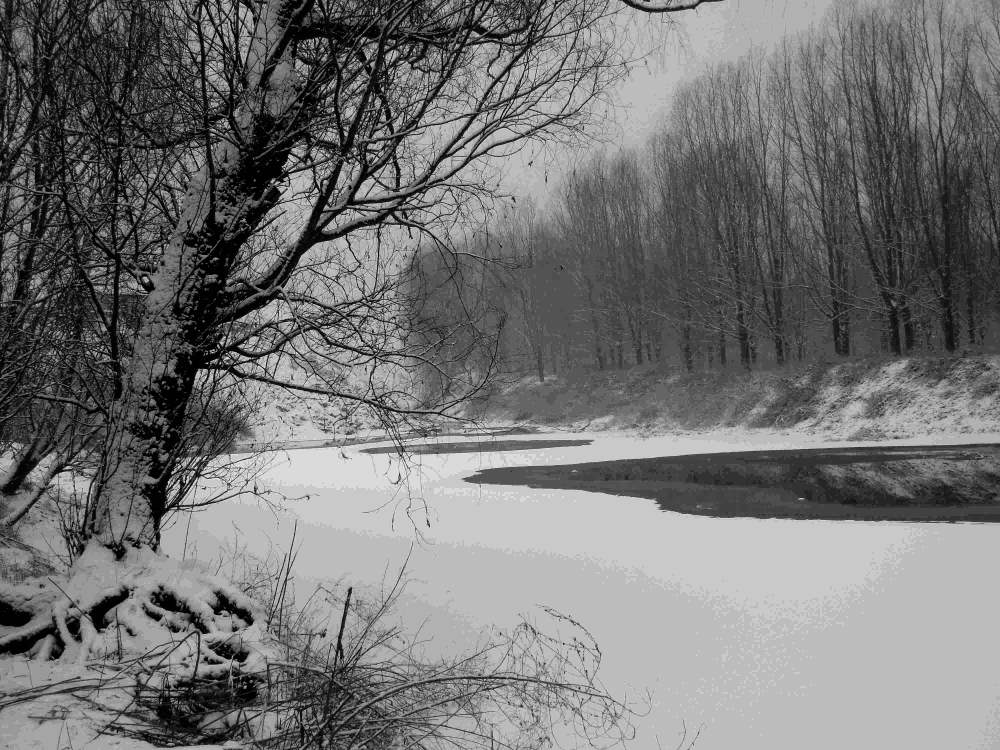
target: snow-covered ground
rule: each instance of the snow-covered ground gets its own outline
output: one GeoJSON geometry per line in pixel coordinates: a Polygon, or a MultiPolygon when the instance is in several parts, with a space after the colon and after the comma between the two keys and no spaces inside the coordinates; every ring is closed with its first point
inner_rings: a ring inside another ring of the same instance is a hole
{"type": "MultiPolygon", "coordinates": [[[[61,662],[40,662],[14,658],[0,659],[0,747],[9,750],[151,750],[154,746],[144,741],[116,734],[99,732],[120,710],[128,705],[132,679],[116,680],[113,672],[101,674],[86,666],[61,662]],[[94,701],[94,706],[76,699],[67,691],[73,691],[94,701]],[[38,688],[38,694],[32,694],[32,688],[38,688]]],[[[196,750],[226,750],[222,745],[199,745],[196,750]]],[[[195,750],[184,746],[175,746],[175,750],[195,750]]]]}
{"type": "Polygon", "coordinates": [[[53,686],[63,685],[67,688],[93,685],[97,696],[104,700],[114,701],[119,698],[115,691],[106,689],[96,690],[102,680],[86,667],[61,663],[44,663],[15,658],[0,658],[0,747],[12,750],[66,750],[70,748],[98,748],[110,750],[148,750],[151,746],[144,742],[108,735],[95,737],[94,713],[91,708],[67,695],[54,691],[14,704],[18,693],[42,686],[52,690],[53,686]]]}
{"type": "MultiPolygon", "coordinates": [[[[610,689],[636,696],[653,689],[651,712],[640,720],[636,748],[674,747],[682,727],[704,727],[697,748],[992,748],[1000,745],[1000,655],[994,640],[1000,626],[1000,604],[990,593],[1000,560],[1000,526],[977,524],[931,524],[719,519],[664,513],[653,502],[592,493],[469,484],[462,479],[480,468],[770,447],[821,445],[821,437],[771,431],[735,432],[681,438],[594,434],[592,445],[517,452],[420,456],[408,482],[399,482],[401,468],[391,456],[363,454],[358,448],[307,450],[275,454],[262,482],[294,499],[278,516],[252,502],[216,506],[167,534],[168,551],[212,557],[227,538],[258,552],[288,542],[293,519],[298,519],[300,590],[329,578],[372,589],[391,577],[408,556],[409,586],[398,613],[411,628],[421,625],[443,652],[474,645],[491,624],[504,629],[542,603],[574,615],[596,635],[604,652],[604,678],[610,689]]],[[[1000,436],[957,434],[922,442],[990,442],[1000,436]]]]}
{"type": "MultiPolygon", "coordinates": [[[[871,436],[880,440],[838,445],[951,444],[1000,441],[995,357],[982,366],[964,364],[939,381],[900,363],[889,363],[850,383],[817,379],[809,396],[785,403],[771,381],[739,404],[726,403],[733,390],[720,391],[719,404],[682,404],[680,393],[653,381],[599,396],[585,390],[571,403],[539,396],[559,419],[546,419],[563,432],[518,436],[518,440],[592,439],[592,445],[497,453],[473,453],[414,456],[409,476],[391,455],[366,455],[364,445],[270,453],[260,485],[290,498],[278,514],[250,499],[216,506],[167,531],[166,552],[209,560],[235,547],[259,554],[286,544],[298,519],[297,583],[302,596],[331,579],[375,592],[408,560],[409,586],[396,611],[409,629],[436,637],[429,647],[447,654],[474,646],[490,626],[506,629],[542,603],[574,615],[595,634],[605,654],[603,673],[610,689],[636,696],[654,690],[650,714],[639,721],[638,748],[674,747],[683,725],[691,733],[704,724],[697,748],[989,748],[1000,746],[1000,656],[991,645],[1000,625],[1000,607],[988,594],[1000,557],[1000,526],[721,519],[662,513],[653,501],[581,492],[470,484],[463,479],[483,468],[770,448],[819,447],[836,438],[871,436]],[[700,431],[680,432],[670,410],[689,406],[692,417],[727,415],[700,431]],[[799,411],[804,403],[813,417],[778,429],[746,426],[799,411]],[[588,410],[618,410],[619,417],[593,419],[588,410]],[[577,432],[588,422],[600,432],[577,432]]],[[[0,708],[0,747],[39,749],[81,747],[144,750],[143,742],[93,734],[80,705],[57,696],[0,708]]],[[[346,425],[338,405],[268,394],[257,411],[258,441],[342,439],[365,425],[346,425]]],[[[91,678],[82,668],[36,664],[0,659],[0,694],[59,679],[91,678]]]]}
{"type": "Polygon", "coordinates": [[[872,440],[1000,431],[1000,355],[972,355],[961,357],[922,357],[819,363],[804,367],[752,372],[673,373],[648,367],[576,374],[547,379],[543,384],[529,377],[513,383],[470,411],[490,422],[533,422],[559,428],[607,430],[638,429],[648,434],[675,434],[681,430],[698,432],[734,429],[777,428],[838,440],[872,440]]]}

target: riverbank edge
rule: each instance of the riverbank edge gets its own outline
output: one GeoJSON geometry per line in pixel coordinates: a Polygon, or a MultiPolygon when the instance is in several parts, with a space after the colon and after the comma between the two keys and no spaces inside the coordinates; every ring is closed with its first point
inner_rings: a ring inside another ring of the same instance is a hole
{"type": "Polygon", "coordinates": [[[484,425],[529,425],[544,430],[630,433],[648,436],[676,434],[742,433],[751,436],[775,431],[831,440],[875,442],[933,436],[1000,434],[1000,355],[964,355],[951,357],[917,357],[821,362],[795,368],[755,372],[679,373],[648,366],[621,371],[588,372],[538,380],[528,377],[494,388],[487,398],[468,405],[465,415],[484,425]]]}

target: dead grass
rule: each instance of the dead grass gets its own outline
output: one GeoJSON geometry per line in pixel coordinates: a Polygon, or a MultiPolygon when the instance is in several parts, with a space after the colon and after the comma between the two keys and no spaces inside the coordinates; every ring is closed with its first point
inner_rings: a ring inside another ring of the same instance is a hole
{"type": "Polygon", "coordinates": [[[302,748],[488,748],[531,750],[558,727],[569,730],[582,746],[616,745],[634,733],[632,708],[605,692],[596,679],[601,652],[589,632],[572,618],[545,608],[544,628],[527,619],[506,632],[487,633],[478,650],[448,659],[427,661],[423,655],[423,638],[401,631],[392,612],[404,585],[404,570],[375,597],[358,596],[340,586],[320,587],[302,605],[295,601],[293,575],[296,552],[294,537],[288,548],[258,560],[236,547],[224,565],[243,578],[242,588],[264,606],[274,654],[264,674],[251,681],[190,680],[180,685],[155,686],[139,693],[108,730],[163,746],[227,741],[267,750],[298,750],[302,748]]]}
{"type": "Polygon", "coordinates": [[[56,573],[58,569],[44,553],[20,541],[9,532],[0,532],[0,580],[13,584],[21,583],[32,578],[51,575],[56,573]]]}
{"type": "Polygon", "coordinates": [[[894,386],[881,388],[870,395],[865,400],[864,416],[869,419],[878,419],[892,412],[906,407],[913,401],[914,395],[912,391],[901,387],[894,386]]]}
{"type": "Polygon", "coordinates": [[[870,442],[883,440],[889,437],[884,430],[875,425],[864,425],[853,432],[849,435],[849,439],[853,441],[859,441],[870,442]]]}

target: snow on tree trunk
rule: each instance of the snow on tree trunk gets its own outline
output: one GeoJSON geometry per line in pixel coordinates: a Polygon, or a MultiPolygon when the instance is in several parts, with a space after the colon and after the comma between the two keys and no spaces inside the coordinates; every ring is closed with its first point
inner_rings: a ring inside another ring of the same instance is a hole
{"type": "Polygon", "coordinates": [[[178,460],[185,413],[199,369],[219,338],[216,314],[225,303],[225,285],[241,248],[281,195],[276,187],[296,138],[303,130],[309,111],[289,58],[289,41],[309,1],[270,0],[261,10],[247,56],[246,92],[229,120],[229,129],[207,151],[203,165],[188,184],[180,218],[149,281],[141,321],[127,368],[122,398],[113,405],[101,470],[94,482],[87,535],[121,554],[129,547],[159,546],[159,524],[168,505],[167,488],[178,460]]]}
{"type": "Polygon", "coordinates": [[[8,468],[0,474],[0,495],[13,495],[19,492],[30,473],[35,469],[44,457],[45,442],[42,437],[37,437],[18,452],[8,468]]]}
{"type": "Polygon", "coordinates": [[[181,240],[175,238],[168,247],[158,273],[153,278],[154,289],[146,300],[143,321],[137,335],[127,374],[123,398],[113,406],[101,474],[97,478],[89,533],[111,548],[146,545],[157,547],[159,540],[159,523],[166,506],[166,485],[177,456],[186,405],[193,388],[200,325],[192,317],[194,298],[206,292],[204,282],[187,285],[187,294],[178,294],[176,279],[186,272],[195,278],[194,253],[184,253],[181,240]]]}

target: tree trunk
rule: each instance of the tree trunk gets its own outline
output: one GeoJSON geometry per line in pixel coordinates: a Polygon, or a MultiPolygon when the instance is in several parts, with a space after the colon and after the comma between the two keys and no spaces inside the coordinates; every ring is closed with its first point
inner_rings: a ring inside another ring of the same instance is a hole
{"type": "Polygon", "coordinates": [[[21,498],[20,506],[10,509],[4,509],[5,515],[0,521],[0,528],[13,526],[23,519],[41,497],[55,476],[64,470],[68,462],[68,453],[54,453],[50,462],[33,488],[21,498]]]}
{"type": "Polygon", "coordinates": [[[692,347],[691,312],[689,307],[685,305],[685,314],[682,329],[682,354],[685,368],[688,373],[692,372],[694,368],[693,351],[692,347]]]}
{"type": "Polygon", "coordinates": [[[7,473],[1,478],[0,494],[7,495],[13,495],[20,491],[29,474],[36,468],[45,455],[45,450],[42,437],[36,437],[17,456],[7,473]]]}
{"type": "Polygon", "coordinates": [[[938,297],[940,313],[940,321],[944,346],[947,352],[953,352],[957,349],[958,341],[958,334],[954,306],[951,273],[946,269],[940,273],[941,291],[938,297]]]}
{"type": "Polygon", "coordinates": [[[966,301],[967,335],[969,345],[975,345],[980,342],[977,339],[977,319],[975,301],[972,289],[969,289],[967,294],[966,301]]]}
{"type": "Polygon", "coordinates": [[[840,300],[834,297],[832,301],[832,312],[830,320],[834,345],[834,350],[836,355],[845,357],[850,355],[850,322],[847,310],[841,305],[840,300]]]}
{"type": "Polygon", "coordinates": [[[183,279],[186,271],[194,271],[193,254],[168,250],[165,261],[153,279],[154,290],[149,294],[126,376],[123,398],[112,406],[102,464],[93,485],[87,534],[120,553],[127,547],[149,546],[157,549],[160,539],[160,523],[168,506],[167,487],[177,461],[186,407],[192,392],[198,367],[197,340],[201,331],[192,313],[202,305],[195,305],[195,296],[205,294],[204,284],[197,285],[183,301],[176,299],[177,279],[183,279]]]}
{"type": "Polygon", "coordinates": [[[916,347],[916,334],[912,314],[908,300],[904,295],[900,295],[900,303],[899,307],[900,313],[900,318],[903,327],[904,343],[905,352],[909,355],[916,347]]]}
{"type": "Polygon", "coordinates": [[[784,337],[781,333],[776,333],[773,337],[773,344],[775,355],[776,363],[778,366],[782,366],[786,364],[787,356],[787,343],[784,337]]]}
{"type": "Polygon", "coordinates": [[[902,345],[899,328],[900,326],[899,313],[894,301],[890,295],[883,293],[883,301],[885,320],[886,344],[891,354],[899,357],[902,353],[902,345]]]}
{"type": "Polygon", "coordinates": [[[112,404],[102,460],[91,490],[85,534],[121,556],[127,547],[158,547],[162,517],[168,509],[168,487],[180,457],[184,416],[199,371],[217,342],[217,312],[224,306],[226,282],[240,250],[282,195],[277,187],[292,147],[313,114],[307,100],[301,96],[284,36],[301,4],[287,0],[270,0],[261,6],[247,52],[246,93],[229,120],[232,130],[211,146],[207,161],[189,181],[178,222],[151,279],[133,349],[127,367],[122,397],[112,404]]]}
{"type": "Polygon", "coordinates": [[[746,320],[746,315],[742,300],[737,300],[736,315],[737,337],[740,354],[740,363],[747,370],[751,370],[754,356],[751,343],[750,332],[746,320]]]}

